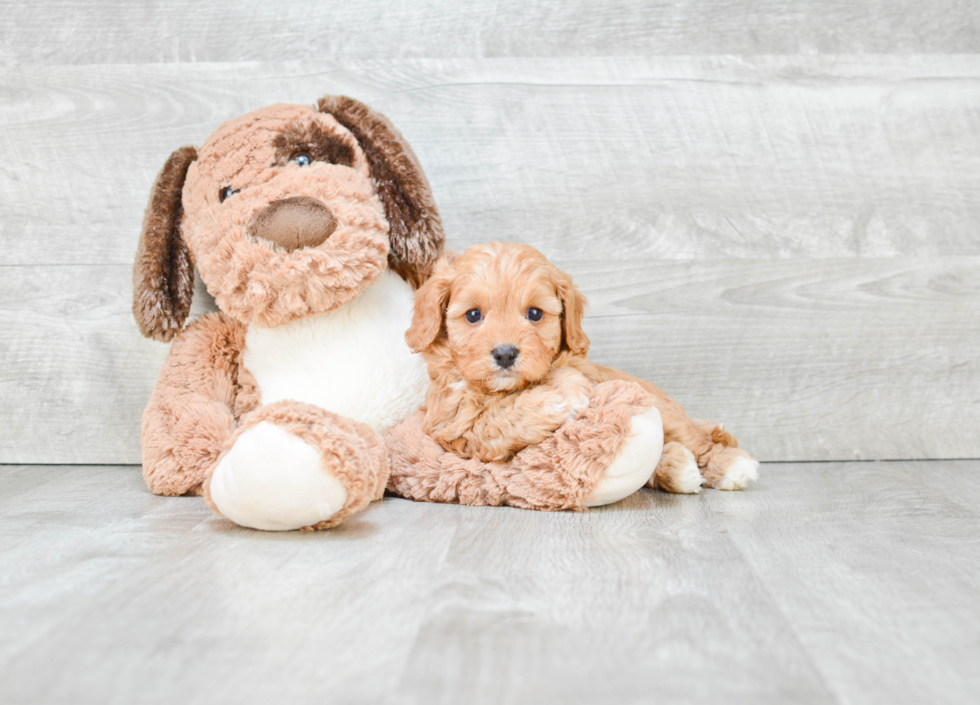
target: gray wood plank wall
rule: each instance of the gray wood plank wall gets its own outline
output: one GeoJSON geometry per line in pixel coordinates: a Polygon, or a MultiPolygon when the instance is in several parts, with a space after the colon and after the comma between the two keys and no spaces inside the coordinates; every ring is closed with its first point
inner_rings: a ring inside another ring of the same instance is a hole
{"type": "Polygon", "coordinates": [[[132,3],[94,2],[0,3],[0,421],[2,463],[139,463],[138,420],[168,346],[141,339],[130,314],[131,264],[143,210],[154,175],[175,147],[200,143],[221,121],[272,102],[311,102],[325,93],[349,93],[387,114],[410,139],[429,175],[454,249],[493,239],[531,242],[572,273],[593,302],[587,322],[595,359],[644,375],[672,393],[695,415],[725,421],[762,460],[979,457],[980,453],[980,60],[980,2],[867,0],[595,3],[454,2],[132,3]]]}

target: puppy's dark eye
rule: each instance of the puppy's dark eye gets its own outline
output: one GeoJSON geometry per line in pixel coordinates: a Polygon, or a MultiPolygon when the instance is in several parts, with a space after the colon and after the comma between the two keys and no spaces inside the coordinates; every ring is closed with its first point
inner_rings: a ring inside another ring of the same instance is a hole
{"type": "Polygon", "coordinates": [[[307,166],[311,164],[312,160],[309,154],[305,153],[300,153],[293,156],[292,161],[300,166],[307,166]]]}
{"type": "Polygon", "coordinates": [[[479,322],[482,318],[482,314],[480,310],[475,308],[466,312],[465,316],[467,321],[471,323],[475,323],[479,322]]]}
{"type": "Polygon", "coordinates": [[[239,190],[234,188],[230,186],[226,186],[220,190],[219,195],[219,201],[224,202],[228,198],[233,195],[239,193],[239,190]]]}
{"type": "Polygon", "coordinates": [[[535,307],[530,307],[527,312],[527,317],[530,321],[535,322],[540,321],[543,316],[543,311],[535,307]]]}

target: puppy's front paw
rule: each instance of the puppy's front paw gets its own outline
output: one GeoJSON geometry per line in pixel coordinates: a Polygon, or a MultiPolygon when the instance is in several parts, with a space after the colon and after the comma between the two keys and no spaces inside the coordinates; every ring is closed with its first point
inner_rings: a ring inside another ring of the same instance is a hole
{"type": "Polygon", "coordinates": [[[580,373],[572,368],[562,368],[552,375],[550,383],[566,402],[562,408],[566,414],[565,420],[570,421],[577,417],[579,413],[589,406],[591,389],[593,385],[580,373]]]}
{"type": "Polygon", "coordinates": [[[543,406],[553,421],[556,428],[566,422],[575,419],[579,413],[589,406],[589,397],[583,393],[571,390],[562,392],[556,391],[549,394],[543,406]]]}
{"type": "Polygon", "coordinates": [[[565,396],[568,404],[568,413],[567,420],[572,420],[578,416],[580,412],[587,408],[589,405],[589,397],[583,393],[577,393],[572,396],[565,396]]]}

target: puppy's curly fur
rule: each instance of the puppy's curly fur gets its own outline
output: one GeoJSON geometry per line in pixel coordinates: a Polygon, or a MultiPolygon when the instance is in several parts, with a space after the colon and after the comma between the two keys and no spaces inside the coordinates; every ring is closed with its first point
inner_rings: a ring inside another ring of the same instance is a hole
{"type": "Polygon", "coordinates": [[[427,395],[423,429],[446,449],[464,457],[490,461],[505,461],[523,448],[541,441],[587,405],[594,384],[615,379],[637,382],[653,395],[664,422],[665,451],[649,484],[673,492],[696,492],[702,484],[723,489],[739,489],[756,477],[757,462],[737,446],[736,438],[715,423],[691,419],[677,402],[653,384],[588,360],[589,340],[581,325],[587,301],[567,274],[554,267],[541,253],[528,245],[496,242],[469,248],[461,255],[447,253],[437,264],[432,278],[416,292],[412,325],[405,335],[410,348],[426,359],[431,382],[427,395]]]}

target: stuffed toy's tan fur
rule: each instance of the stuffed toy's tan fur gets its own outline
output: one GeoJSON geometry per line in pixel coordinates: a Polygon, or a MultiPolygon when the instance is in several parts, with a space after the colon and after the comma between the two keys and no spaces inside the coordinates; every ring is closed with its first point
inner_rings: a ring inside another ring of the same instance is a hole
{"type": "Polygon", "coordinates": [[[241,367],[241,356],[244,349],[246,327],[223,313],[204,315],[175,341],[161,371],[143,416],[142,427],[143,476],[154,493],[173,496],[189,493],[199,494],[207,470],[215,464],[225,443],[233,434],[239,420],[258,405],[258,397],[247,383],[247,375],[241,367]]]}
{"type": "Polygon", "coordinates": [[[344,134],[332,116],[316,114],[311,108],[274,106],[224,124],[198,152],[198,157],[188,170],[184,191],[185,218],[181,229],[208,288],[221,310],[241,321],[271,327],[312,314],[335,309],[362,293],[384,269],[388,253],[387,228],[382,204],[375,194],[366,160],[349,134],[344,134]],[[299,195],[322,203],[339,224],[322,243],[289,251],[280,243],[253,235],[252,228],[271,205],[299,195]],[[305,125],[320,127],[318,136],[351,148],[351,165],[315,161],[302,168],[290,161],[297,148],[315,156],[309,141],[284,141],[280,138],[290,130],[297,132],[305,125]],[[220,196],[223,187],[238,191],[223,201],[220,196]]]}
{"type": "Polygon", "coordinates": [[[161,340],[175,339],[142,419],[143,474],[152,492],[165,495],[204,494],[209,505],[244,525],[267,529],[324,528],[336,525],[382,495],[388,475],[387,458],[380,434],[420,405],[425,383],[424,367],[401,342],[411,312],[411,290],[427,278],[443,246],[442,226],[425,177],[405,140],[384,117],[348,97],[327,97],[318,106],[274,105],[225,123],[198,148],[180,148],[167,160],[151,193],[134,269],[134,314],[143,334],[161,340]],[[183,329],[189,310],[195,265],[222,313],[204,315],[183,329]],[[355,368],[331,368],[331,355],[356,362],[355,368]],[[269,465],[250,463],[256,449],[269,453],[269,465]],[[330,348],[335,334],[351,349],[330,348]],[[316,367],[304,369],[291,362],[299,358],[316,367]],[[272,439],[274,447],[255,445],[259,439],[272,439]],[[353,418],[326,407],[335,403],[353,418]],[[362,400],[371,393],[376,406],[362,400]]]}

